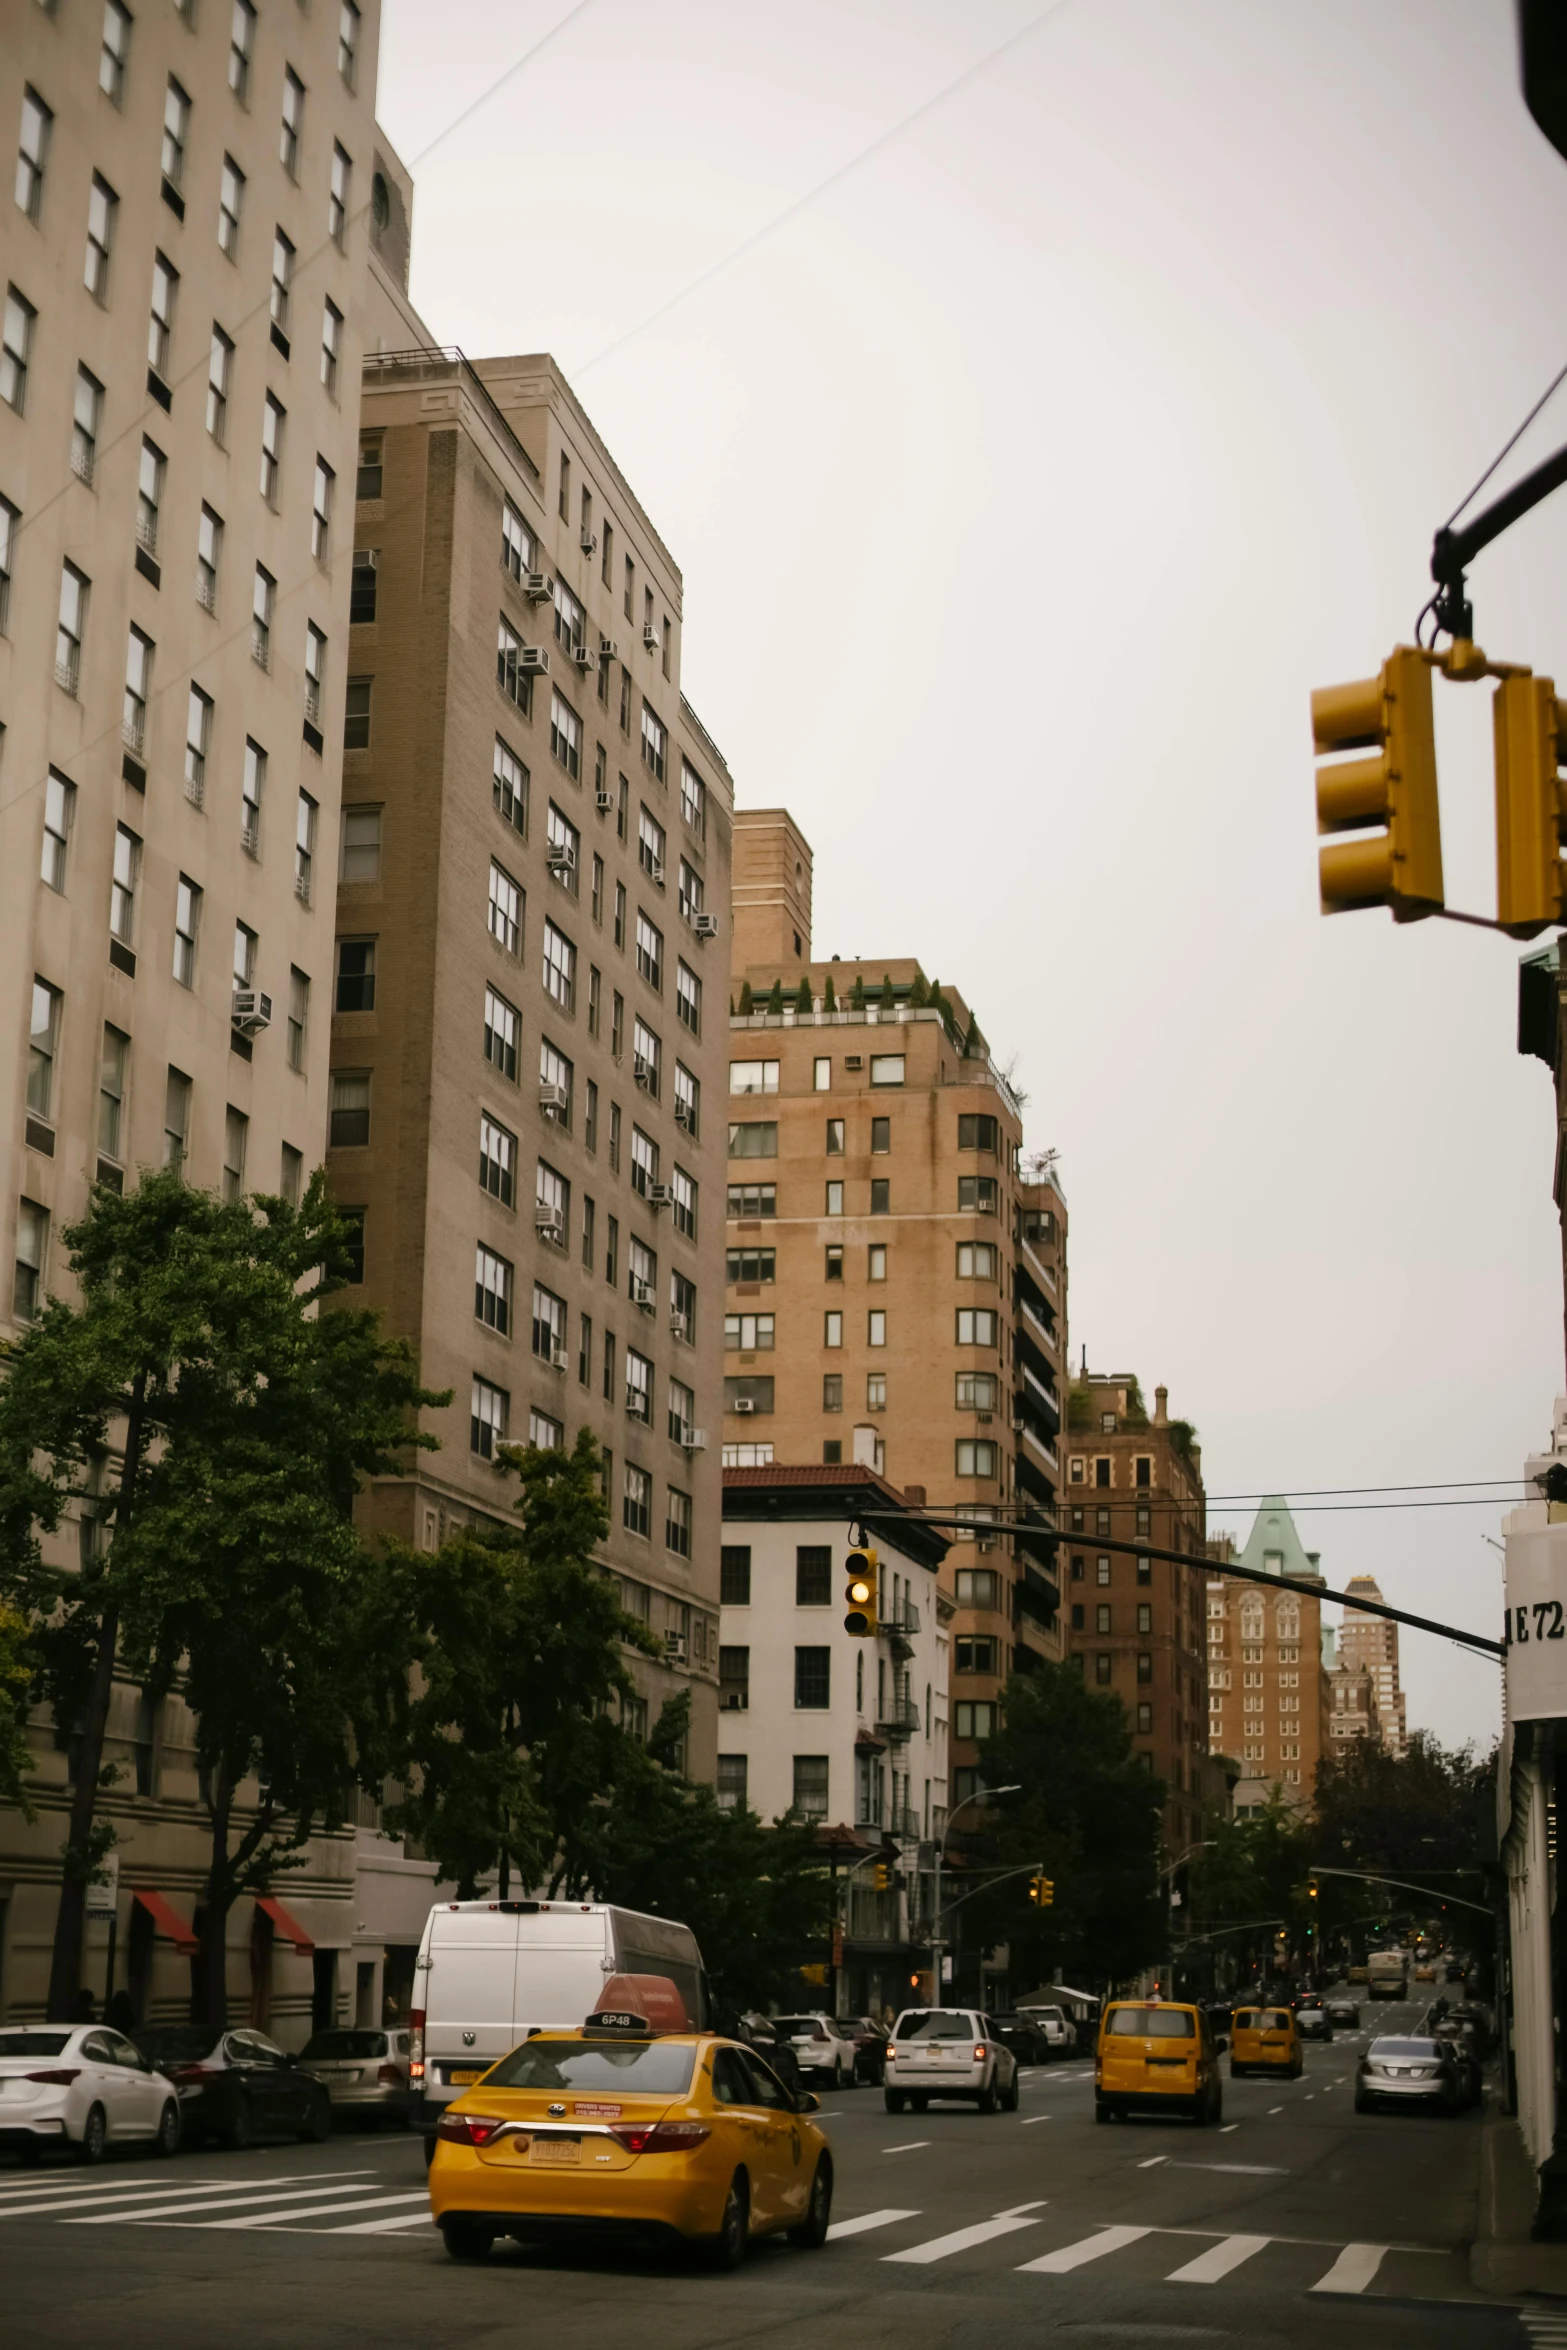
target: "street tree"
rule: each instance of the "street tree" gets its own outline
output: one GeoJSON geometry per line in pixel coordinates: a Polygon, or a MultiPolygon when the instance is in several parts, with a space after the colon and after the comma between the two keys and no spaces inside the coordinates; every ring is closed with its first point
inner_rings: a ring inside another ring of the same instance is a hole
{"type": "Polygon", "coordinates": [[[17,1609],[0,1602],[0,1802],[19,1809],[29,1821],[37,1815],[27,1784],[32,1759],[25,1733],[37,1660],[26,1617],[17,1609]]]}

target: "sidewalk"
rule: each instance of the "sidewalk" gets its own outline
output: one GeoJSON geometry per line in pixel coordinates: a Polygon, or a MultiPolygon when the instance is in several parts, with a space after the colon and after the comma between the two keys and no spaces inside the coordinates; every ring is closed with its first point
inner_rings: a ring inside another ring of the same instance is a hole
{"type": "Polygon", "coordinates": [[[1470,2256],[1470,2279],[1477,2290],[1502,2298],[1536,2295],[1567,2298],[1567,2243],[1534,2243],[1529,2236],[1537,2198],[1537,2181],[1514,2117],[1491,2111],[1482,2130],[1477,2234],[1470,2256]]]}

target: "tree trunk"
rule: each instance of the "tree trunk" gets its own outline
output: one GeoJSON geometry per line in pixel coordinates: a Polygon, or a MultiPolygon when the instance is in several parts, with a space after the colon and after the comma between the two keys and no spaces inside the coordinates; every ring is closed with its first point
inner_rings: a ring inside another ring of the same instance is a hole
{"type": "Polygon", "coordinates": [[[200,1993],[198,2022],[214,2036],[228,2027],[226,1952],[226,1921],[234,1899],[228,1844],[233,1792],[226,1763],[220,1762],[214,1769],[211,1807],[211,1848],[199,1964],[200,1993]]]}

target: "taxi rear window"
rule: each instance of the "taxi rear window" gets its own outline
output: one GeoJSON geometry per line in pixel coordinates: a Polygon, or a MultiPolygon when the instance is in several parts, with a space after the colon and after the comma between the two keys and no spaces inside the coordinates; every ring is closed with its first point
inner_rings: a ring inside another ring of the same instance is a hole
{"type": "Polygon", "coordinates": [[[1291,2017],[1288,2010],[1240,2010],[1235,2017],[1236,2028],[1257,2031],[1286,2030],[1290,2027],[1291,2017]]]}
{"type": "Polygon", "coordinates": [[[1190,2013],[1167,2007],[1122,2006],[1112,2011],[1107,2028],[1111,2036],[1185,2038],[1195,2037],[1195,2020],[1190,2013]]]}
{"type": "Polygon", "coordinates": [[[689,2090],[696,2052],[693,2044],[673,2042],[601,2042],[553,2041],[536,2036],[504,2057],[486,2076],[486,2085],[524,2089],[586,2091],[613,2090],[632,2095],[675,2096],[689,2090]]]}

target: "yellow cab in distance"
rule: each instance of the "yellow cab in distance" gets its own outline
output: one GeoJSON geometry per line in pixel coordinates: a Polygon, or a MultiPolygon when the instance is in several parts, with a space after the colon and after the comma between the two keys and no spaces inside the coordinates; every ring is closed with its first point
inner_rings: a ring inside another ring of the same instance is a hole
{"type": "Polygon", "coordinates": [[[431,2211],[453,2259],[482,2260],[500,2235],[526,2242],[610,2233],[672,2241],[703,2250],[716,2267],[737,2267],[751,2238],[781,2232],[802,2249],[818,2249],[827,2241],[833,2185],[832,2156],[825,2134],[811,2119],[820,2100],[786,2088],[753,2050],[720,2035],[691,2028],[677,1987],[665,1978],[622,1976],[606,1982],[603,2005],[577,2030],[536,2031],[447,2107],[439,2122],[429,2176],[431,2211]]]}
{"type": "Polygon", "coordinates": [[[1095,2120],[1103,2124],[1137,2110],[1183,2112],[1198,2124],[1217,2125],[1222,2117],[1222,2088],[1216,2043],[1207,2015],[1196,2005],[1162,2000],[1156,1991],[1143,2000],[1110,2002],[1101,2017],[1095,2064],[1095,2120]]]}
{"type": "Polygon", "coordinates": [[[1291,2078],[1300,2078],[1304,2068],[1303,2051],[1293,2011],[1285,2005],[1238,2005],[1233,2014],[1230,2067],[1232,2080],[1254,2071],[1280,2073],[1291,2078]]]}

